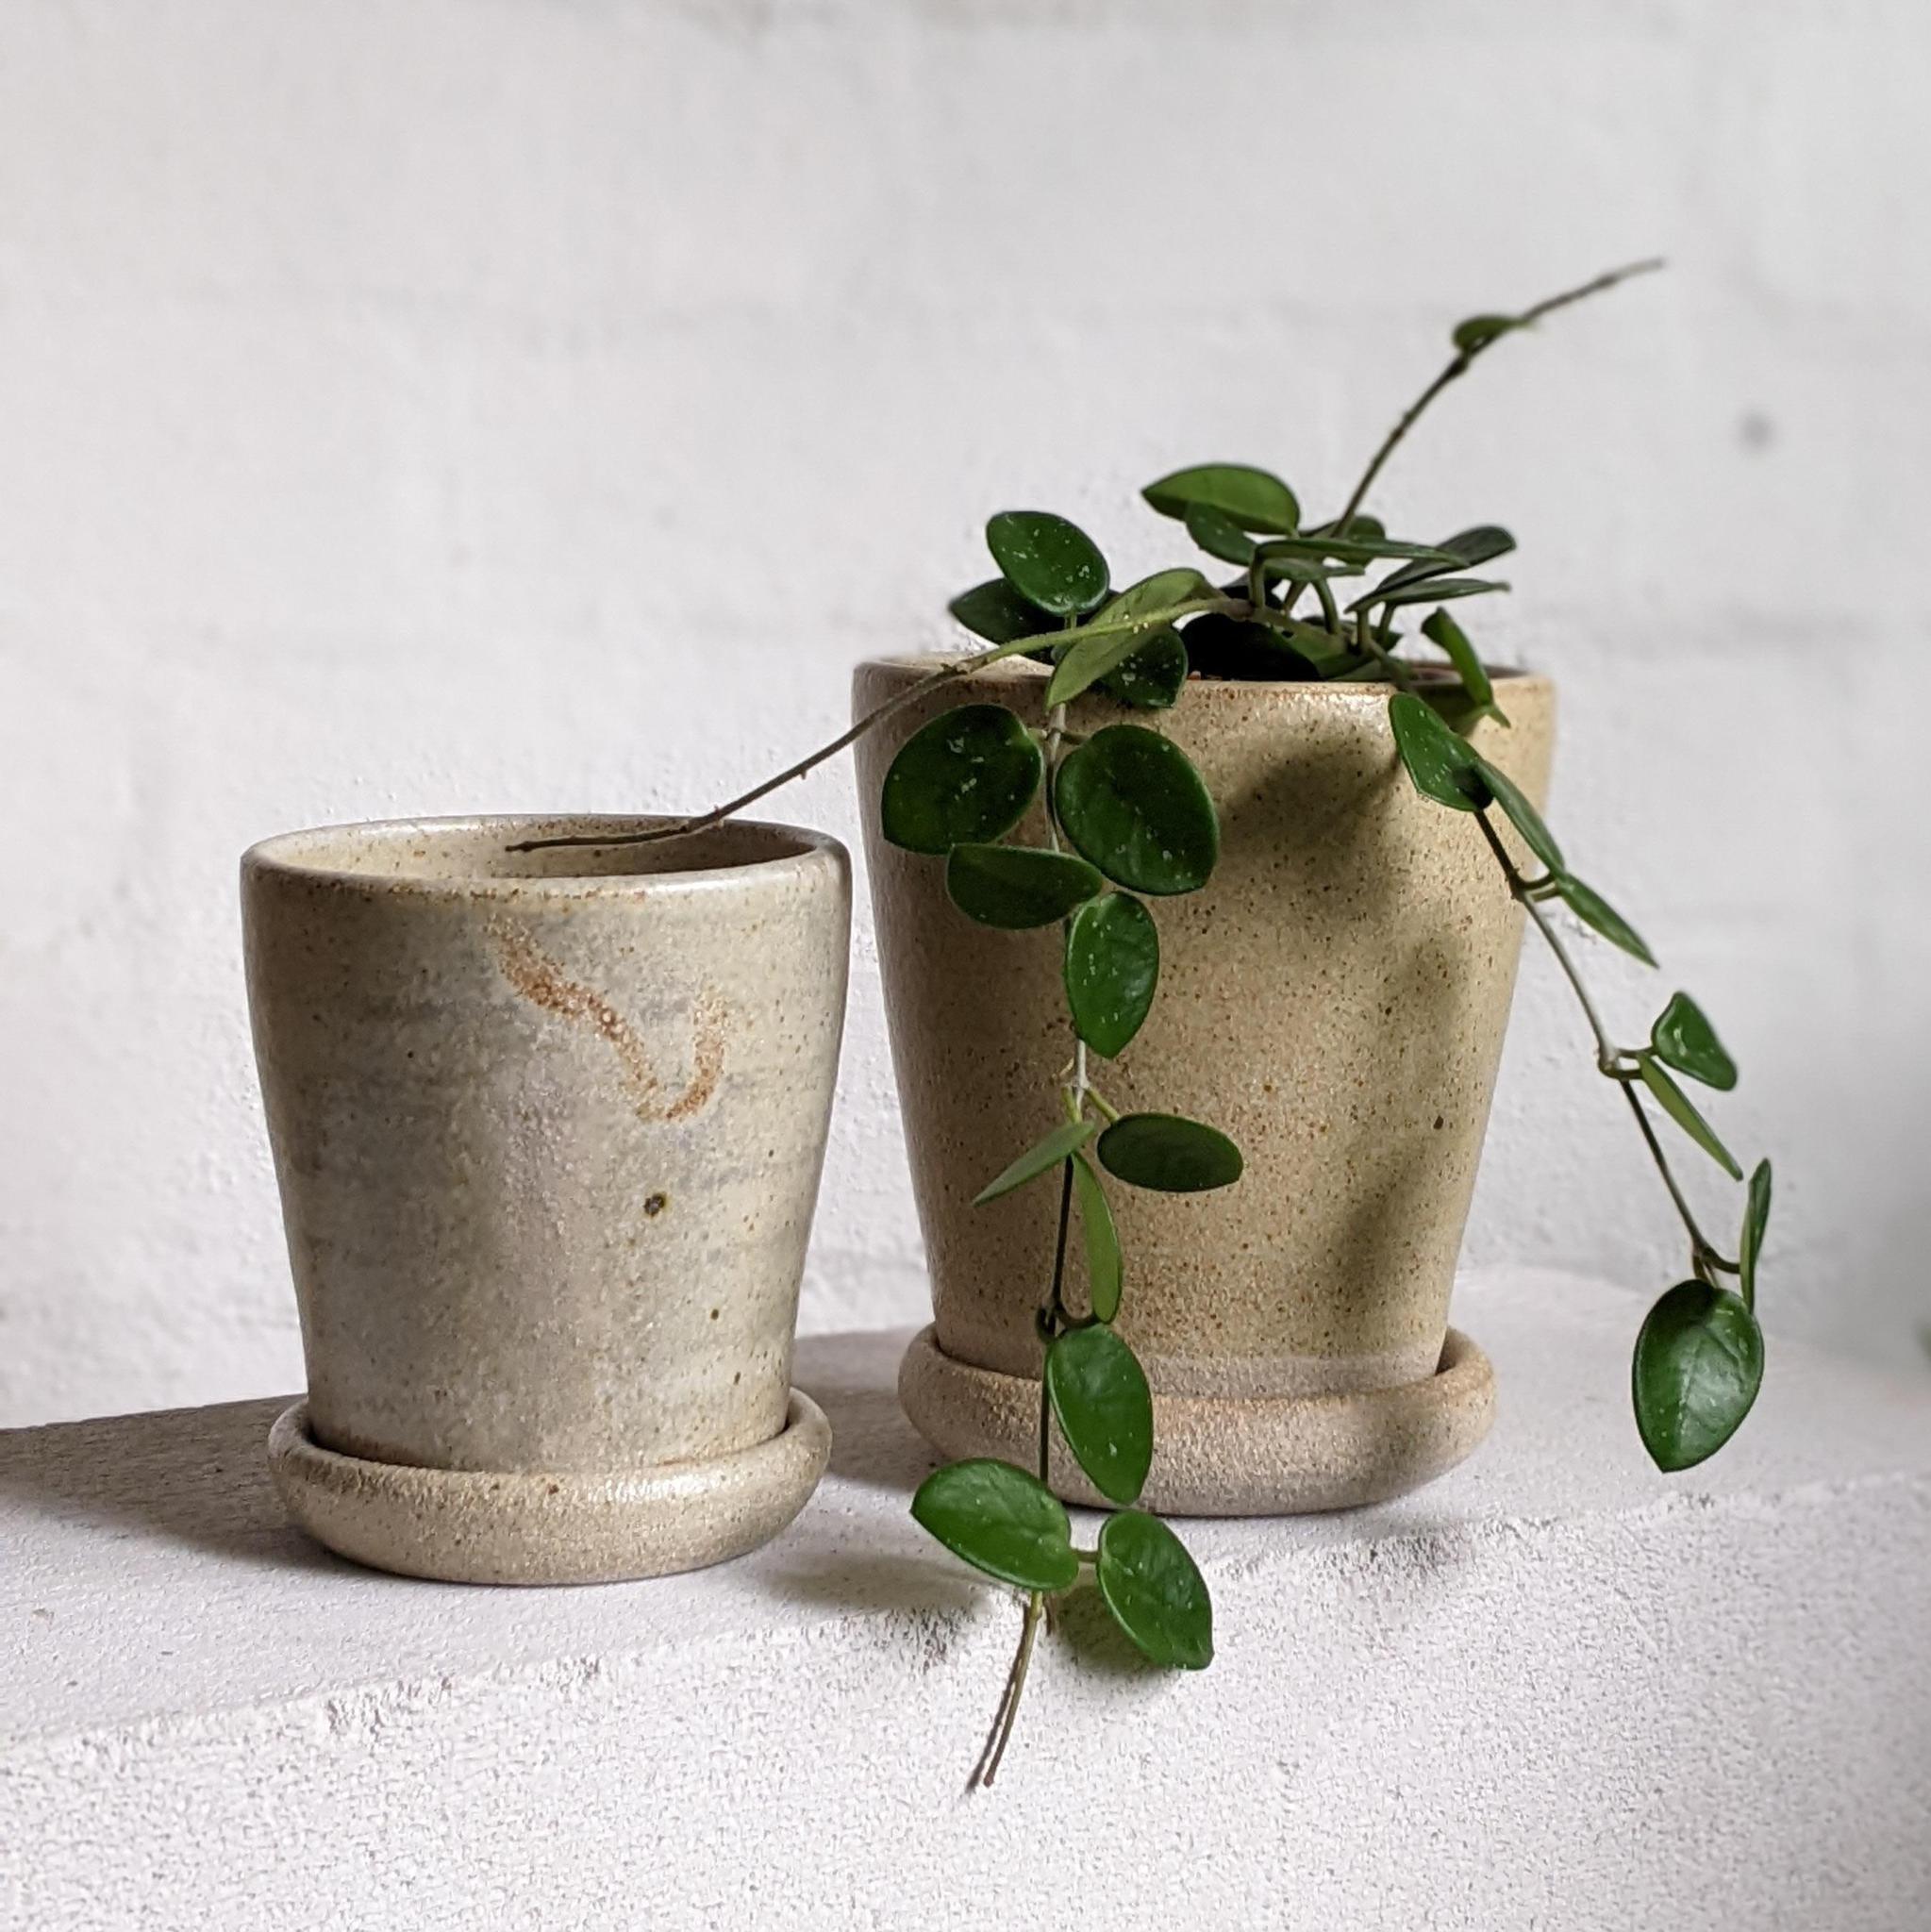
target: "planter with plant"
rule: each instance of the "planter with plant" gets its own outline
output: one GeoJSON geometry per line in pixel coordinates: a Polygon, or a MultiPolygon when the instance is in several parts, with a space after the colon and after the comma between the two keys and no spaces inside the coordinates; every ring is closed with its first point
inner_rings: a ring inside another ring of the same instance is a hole
{"type": "Polygon", "coordinates": [[[1699,1007],[1677,992],[1639,1044],[1619,1043],[1586,987],[1564,919],[1654,964],[1637,930],[1574,871],[1542,819],[1555,697],[1546,679],[1487,667],[1450,607],[1507,587],[1477,573],[1514,547],[1507,531],[1483,524],[1433,542],[1394,537],[1364,506],[1383,466],[1433,399],[1499,341],[1652,264],[1639,264],[1510,315],[1477,316],[1454,329],[1454,357],[1391,429],[1335,516],[1310,521],[1280,477],[1222,462],[1172,474],[1143,492],[1205,554],[1116,591],[1099,548],[1066,519],[1032,510],[995,515],[986,534],[1000,575],[954,600],[953,613],[991,648],[958,660],[889,660],[859,668],[852,729],[785,773],[689,824],[709,824],[857,741],[891,1027],[936,1308],[901,1374],[907,1412],[951,1461],[922,1485],[913,1513],[944,1545],[1024,1596],[1020,1648],[976,1780],[997,1771],[1048,1601],[1090,1581],[1124,1631],[1157,1663],[1200,1668],[1212,1657],[1211,1605],[1200,1572],[1154,1510],[1228,1514],[1340,1507],[1394,1493],[1440,1472],[1481,1440],[1493,1399],[1487,1361],[1445,1319],[1526,915],[1578,994],[1596,1067],[1619,1091],[1687,1233],[1689,1267],[1640,1324],[1631,1375],[1639,1432],[1661,1469],[1686,1469],[1719,1449],[1750,1409],[1763,1369],[1754,1288],[1771,1193],[1767,1162],[1750,1175],[1733,1255],[1706,1236],[1676,1180],[1665,1132],[1742,1177],[1678,1076],[1725,1090],[1737,1072],[1699,1007]],[[1062,1497],[1107,1509],[1090,1548],[1076,1545],[1062,1497]]]}

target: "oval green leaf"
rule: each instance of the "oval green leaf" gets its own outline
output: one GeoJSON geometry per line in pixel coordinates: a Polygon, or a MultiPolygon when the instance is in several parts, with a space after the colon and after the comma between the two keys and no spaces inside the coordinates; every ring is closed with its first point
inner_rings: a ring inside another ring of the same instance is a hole
{"type": "Polygon", "coordinates": [[[1759,1161],[1750,1177],[1739,1252],[1740,1291],[1744,1301],[1754,1308],[1756,1277],[1772,1203],[1772,1164],[1767,1158],[1759,1161]]]}
{"type": "Polygon", "coordinates": [[[1155,630],[1167,625],[1174,608],[1211,593],[1211,587],[1198,571],[1184,566],[1154,574],[1115,595],[1078,631],[1059,660],[1047,688],[1045,701],[1049,707],[1068,702],[1139,653],[1155,630]]]}
{"type": "Polygon", "coordinates": [[[1453,566],[1457,561],[1436,546],[1361,533],[1362,519],[1356,519],[1349,535],[1308,533],[1271,539],[1260,546],[1260,554],[1268,560],[1299,557],[1367,564],[1381,558],[1428,559],[1453,566]]]}
{"type": "Polygon", "coordinates": [[[1411,692],[1401,692],[1390,699],[1389,717],[1400,756],[1415,787],[1426,797],[1456,809],[1473,812],[1487,806],[1493,799],[1484,774],[1485,763],[1424,700],[1411,692]]]}
{"type": "Polygon", "coordinates": [[[1024,598],[1002,576],[977,585],[952,600],[948,608],[955,619],[975,635],[999,645],[1059,629],[1058,621],[1024,598]]]}
{"type": "Polygon", "coordinates": [[[1444,610],[1436,610],[1421,626],[1423,634],[1443,651],[1460,678],[1464,691],[1476,708],[1485,709],[1506,726],[1509,722],[1494,704],[1492,684],[1477,652],[1454,617],[1444,610]]]}
{"type": "Polygon", "coordinates": [[[1126,893],[1113,891],[1081,906],[1069,924],[1064,964],[1065,991],[1078,1037],[1106,1058],[1115,1058],[1138,1033],[1152,1004],[1157,983],[1159,958],[1157,930],[1151,915],[1139,900],[1126,893]]]}
{"type": "Polygon", "coordinates": [[[1563,858],[1559,847],[1533,804],[1513,781],[1490,761],[1474,754],[1483,783],[1538,859],[1554,875],[1563,872],[1563,858]]]}
{"type": "Polygon", "coordinates": [[[880,790],[880,820],[885,838],[904,849],[941,857],[958,843],[994,841],[1020,822],[1038,789],[1044,764],[1040,749],[1017,715],[1002,705],[975,704],[957,707],[932,720],[907,739],[895,757],[880,790]]]}
{"type": "Polygon", "coordinates": [[[1130,1504],[1140,1495],[1149,1471],[1153,1449],[1153,1411],[1147,1377],[1131,1349],[1108,1325],[1098,1324],[1058,1335],[1048,1349],[1044,1374],[1048,1391],[1061,1432],[1082,1469],[1104,1496],[1115,1504],[1130,1504]]]}
{"type": "Polygon", "coordinates": [[[1218,512],[1242,530],[1290,533],[1299,527],[1299,508],[1292,491],[1280,478],[1264,470],[1239,464],[1207,464],[1184,469],[1145,487],[1141,495],[1159,513],[1183,519],[1191,506],[1201,506],[1218,512]]]}
{"type": "Polygon", "coordinates": [[[1072,856],[1039,849],[983,843],[961,843],[952,847],[945,872],[946,889],[955,905],[976,923],[1004,929],[1026,929],[1056,923],[1103,889],[1103,881],[1092,866],[1072,856]]]}
{"type": "Polygon", "coordinates": [[[1090,1312],[1101,1322],[1111,1322],[1117,1313],[1123,1291],[1124,1263],[1115,1224],[1099,1176],[1083,1153],[1074,1158],[1074,1188],[1084,1238],[1090,1312]]]}
{"type": "Polygon", "coordinates": [[[1165,626],[1137,644],[1131,655],[1095,683],[1095,689],[1133,708],[1154,710],[1172,708],[1187,680],[1190,667],[1187,649],[1177,631],[1165,626]]]}
{"type": "Polygon", "coordinates": [[[1410,562],[1383,578],[1380,588],[1384,592],[1410,583],[1440,576],[1456,568],[1471,569],[1513,551],[1517,546],[1512,534],[1501,526],[1480,525],[1457,533],[1436,546],[1443,555],[1443,560],[1410,562]]]}
{"type": "Polygon", "coordinates": [[[1223,511],[1207,504],[1195,502],[1188,504],[1184,512],[1185,526],[1194,541],[1210,555],[1224,561],[1243,566],[1252,561],[1257,541],[1223,511]]]}
{"type": "Polygon", "coordinates": [[[1219,857],[1219,824],[1213,802],[1196,768],[1174,741],[1140,725],[1107,725],[1063,758],[1055,780],[1054,802],[1061,824],[1079,851],[1117,884],[1150,894],[1168,895],[1193,891],[1206,884],[1219,857]]]}
{"type": "Polygon", "coordinates": [[[1676,1071],[1720,1091],[1729,1091],[1737,1085],[1738,1069],[1700,1007],[1687,994],[1678,991],[1652,1027],[1651,1043],[1657,1058],[1676,1071]]]}
{"type": "Polygon", "coordinates": [[[1640,1435],[1656,1464],[1667,1473],[1688,1469],[1706,1459],[1726,1442],[1750,1410],[1762,1382],[1763,1339],[1753,1313],[1740,1295],[1695,1279],[1679,1283],[1658,1300],[1644,1322],[1635,1348],[1632,1374],[1633,1401],[1640,1435]]]}
{"type": "Polygon", "coordinates": [[[1556,882],[1558,894],[1569,908],[1584,924],[1646,965],[1656,967],[1656,960],[1641,936],[1594,890],[1573,876],[1564,875],[1556,882]]]}
{"type": "Polygon", "coordinates": [[[1392,589],[1381,584],[1348,606],[1350,612],[1378,604],[1389,609],[1427,602],[1443,602],[1495,591],[1507,591],[1511,587],[1506,581],[1443,576],[1422,582],[1411,582],[1392,589]]]}
{"type": "Polygon", "coordinates": [[[917,1490],[910,1507],[915,1520],[947,1548],[989,1575],[1028,1591],[1051,1591],[1071,1588],[1080,1568],[1072,1548],[1070,1524],[1064,1507],[1034,1475],[1007,1462],[980,1457],[952,1464],[934,1472],[917,1490]]]}
{"type": "Polygon", "coordinates": [[[1155,1662],[1171,1668],[1203,1669],[1213,1660],[1211,1603],[1204,1578],[1179,1540],[1160,1520],[1135,1508],[1109,1515],[1098,1540],[1097,1583],[1108,1608],[1125,1634],[1155,1662]]]}
{"type": "Polygon", "coordinates": [[[1026,599],[1043,610],[1060,617],[1085,612],[1099,605],[1106,596],[1108,581],[1107,564],[1096,545],[1078,526],[1050,512],[1024,510],[1000,512],[988,521],[986,541],[1006,579],[1026,599]]]}
{"type": "Polygon", "coordinates": [[[1098,1123],[1090,1118],[1059,1125],[1010,1164],[974,1197],[974,1206],[985,1205],[1034,1180],[1073,1157],[1097,1131],[1098,1123]]]}
{"type": "Polygon", "coordinates": [[[1740,1167],[1685,1092],[1649,1053],[1636,1056],[1641,1079],[1671,1119],[1736,1181],[1743,1178],[1740,1167]]]}
{"type": "Polygon", "coordinates": [[[1119,1179],[1140,1188],[1167,1192],[1195,1192],[1220,1189],[1240,1179],[1244,1162],[1236,1143],[1220,1130],[1185,1117],[1157,1113],[1136,1113],[1123,1116],[1100,1136],[1096,1150],[1101,1163],[1119,1179]]]}

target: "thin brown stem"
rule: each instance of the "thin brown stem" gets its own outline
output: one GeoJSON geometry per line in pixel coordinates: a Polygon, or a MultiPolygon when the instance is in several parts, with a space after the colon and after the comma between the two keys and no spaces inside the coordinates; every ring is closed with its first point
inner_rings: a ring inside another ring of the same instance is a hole
{"type": "MultiPolygon", "coordinates": [[[[894,713],[941,687],[999,661],[1038,647],[1040,639],[1030,636],[942,666],[882,703],[832,740],[777,774],[705,812],[638,832],[620,834],[576,834],[519,841],[505,848],[513,853],[563,848],[611,848],[657,843],[707,830],[839,754],[894,713]]],[[[1211,609],[1237,614],[1248,608],[1241,600],[1219,596],[1191,599],[1141,616],[1081,625],[1077,638],[1156,629],[1181,617],[1211,609]]]]}
{"type": "Polygon", "coordinates": [[[1625,1081],[1621,1084],[1653,1158],[1691,1242],[1692,1267],[1700,1275],[1706,1264],[1723,1267],[1723,1258],[1702,1231],[1674,1176],[1654,1127],[1633,1084],[1625,1081]]]}
{"type": "Polygon", "coordinates": [[[1632,1080],[1621,1067],[1623,1058],[1614,1047],[1592,999],[1562,938],[1538,901],[1549,881],[1526,879],[1512,860],[1484,810],[1476,813],[1477,821],[1507,878],[1512,896],[1521,904],[1550,947],[1579,1001],[1596,1042],[1599,1071],[1616,1081],[1627,1100],[1652,1158],[1690,1241],[1692,1268],[1701,1275],[1706,1268],[1726,1272],[1737,1272],[1704,1235],[1683,1193],[1632,1080]]]}
{"type": "Polygon", "coordinates": [[[1039,1625],[1044,1612],[1044,1595],[1035,1591],[1027,1599],[1018,1649],[1007,1681],[1006,1691],[985,1751],[969,1782],[968,1790],[991,1787],[1011,1737],[1035,1645],[1039,1625]]]}
{"type": "MultiPolygon", "coordinates": [[[[1480,354],[1502,338],[1500,332],[1459,350],[1402,415],[1375,453],[1356,486],[1335,525],[1343,535],[1387,461],[1431,403],[1453,382],[1464,375],[1480,354]]],[[[1525,326],[1556,310],[1607,290],[1629,278],[1661,269],[1662,258],[1651,258],[1607,272],[1582,285],[1540,301],[1509,320],[1517,326],[1525,326]]]]}

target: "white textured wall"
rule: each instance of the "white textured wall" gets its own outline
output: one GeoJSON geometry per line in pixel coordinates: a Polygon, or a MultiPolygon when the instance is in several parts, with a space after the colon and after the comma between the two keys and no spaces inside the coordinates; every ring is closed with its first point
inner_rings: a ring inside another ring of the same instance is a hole
{"type": "MultiPolygon", "coordinates": [[[[1767,1309],[1773,1328],[1891,1353],[1927,1309],[1931,840],[1922,801],[1931,288],[1923,194],[1931,15],[1913,0],[1254,1],[737,0],[8,1],[0,10],[0,783],[7,847],[0,953],[0,1421],[212,1398],[291,1384],[299,1357],[241,1008],[233,861],[252,838],[308,821],[398,811],[699,806],[832,731],[857,655],[941,641],[943,598],[980,574],[984,513],[1025,502],[1082,517],[1129,570],[1161,554],[1134,487],[1170,465],[1222,454],[1269,462],[1326,503],[1440,353],[1446,323],[1659,249],[1673,273],[1496,352],[1392,470],[1381,507],[1424,534],[1495,517],[1521,535],[1514,600],[1483,639],[1561,677],[1568,696],[1556,818],[1573,853],[1720,1017],[1746,1076],[1722,1118],[1741,1151],[1775,1150],[1782,1188],[1767,1309]]],[[[1542,961],[1526,974],[1471,1254],[1577,1264],[1649,1287],[1675,1273],[1672,1222],[1542,961]]],[[[860,932],[847,1067],[808,1292],[813,1326],[916,1315],[916,1247],[867,929],[860,932]]],[[[842,766],[786,797],[783,812],[856,830],[842,766]]],[[[1631,1027],[1655,995],[1604,964],[1631,1027]]]]}

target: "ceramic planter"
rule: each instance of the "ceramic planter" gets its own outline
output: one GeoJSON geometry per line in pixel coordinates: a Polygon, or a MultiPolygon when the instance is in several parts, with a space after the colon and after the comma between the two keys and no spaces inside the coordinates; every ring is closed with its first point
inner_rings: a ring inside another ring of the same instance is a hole
{"type": "MultiPolygon", "coordinates": [[[[1129,719],[1167,733],[1190,754],[1221,808],[1223,856],[1206,891],[1154,903],[1162,945],[1161,985],[1144,1029],[1115,1063],[1094,1059],[1093,1083],[1116,1108],[1190,1114],[1232,1133],[1246,1157],[1242,1181],[1215,1194],[1163,1196],[1108,1184],[1128,1267],[1119,1327],[1144,1361],[1156,1398],[1157,1447],[1147,1503],[1174,1513],[1264,1513],[1345,1507],[1391,1495],[1438,1474],[1478,1443],[1492,1417],[1492,1374],[1478,1347],[1447,1326],[1448,1306],[1516,972],[1522,919],[1471,819],[1421,799],[1398,766],[1383,686],[1193,680],[1170,712],[1135,714],[1090,694],[1071,708],[1074,731],[1129,719]]],[[[974,1208],[977,1189],[1059,1120],[1057,1077],[1072,1053],[1057,933],[1008,933],[974,926],[946,901],[941,863],[889,847],[877,832],[877,788],[899,743],[928,718],[961,701],[1002,702],[1037,720],[1044,669],[1014,658],[911,705],[859,744],[859,778],[889,1021],[936,1316],[907,1355],[899,1390],[911,1420],[943,1455],[1036,1456],[1040,1352],[1033,1325],[1052,1252],[1057,1192],[1040,1184],[974,1208]]],[[[1545,679],[1508,675],[1499,693],[1514,729],[1483,723],[1474,741],[1538,802],[1546,789],[1555,694],[1545,679]]],[[[860,666],[854,708],[867,710],[932,668],[910,658],[860,666]]],[[[1069,1499],[1098,1500],[1068,1458],[1055,1479],[1069,1499]]],[[[1075,1240],[1071,1305],[1085,1305],[1075,1240]]]]}
{"type": "Polygon", "coordinates": [[[836,841],[783,826],[741,823],[659,845],[510,853],[515,841],[559,833],[642,828],[651,821],[481,819],[369,824],[291,834],[254,847],[241,863],[248,981],[255,1041],[301,1318],[309,1394],[275,1424],[270,1460],[296,1522],[336,1550],[377,1568],[464,1581],[554,1583],[649,1575],[705,1565],[760,1544],[793,1518],[823,1474],[830,1441],[824,1415],[790,1385],[796,1300],[825,1142],[845,1004],[849,862],[836,841]]]}

